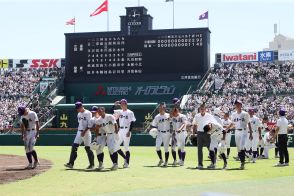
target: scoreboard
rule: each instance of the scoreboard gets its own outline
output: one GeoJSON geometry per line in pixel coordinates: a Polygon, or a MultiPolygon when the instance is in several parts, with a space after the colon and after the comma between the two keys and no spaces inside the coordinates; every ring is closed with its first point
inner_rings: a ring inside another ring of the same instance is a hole
{"type": "MultiPolygon", "coordinates": [[[[135,34],[122,31],[113,32],[79,33],[66,34],[66,76],[65,80],[68,82],[113,82],[170,81],[193,80],[199,80],[207,70],[209,66],[209,47],[210,33],[207,28],[193,28],[189,29],[150,30],[135,34]]],[[[133,22],[130,24],[138,24],[138,22],[133,22]]]]}

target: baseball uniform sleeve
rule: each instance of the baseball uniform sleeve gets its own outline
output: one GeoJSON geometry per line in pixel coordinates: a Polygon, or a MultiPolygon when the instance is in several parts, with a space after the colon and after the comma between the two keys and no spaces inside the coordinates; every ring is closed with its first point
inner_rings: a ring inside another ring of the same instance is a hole
{"type": "Polygon", "coordinates": [[[158,122],[157,117],[155,117],[151,124],[153,127],[158,127],[158,122]]]}
{"type": "Polygon", "coordinates": [[[245,123],[248,124],[250,121],[250,117],[249,113],[246,112],[244,116],[245,123]]]}
{"type": "Polygon", "coordinates": [[[39,121],[37,114],[35,112],[33,113],[34,119],[35,122],[39,121]]]}
{"type": "Polygon", "coordinates": [[[91,112],[87,112],[86,116],[84,117],[86,117],[86,121],[88,125],[88,127],[91,123],[91,116],[92,116],[91,112]]]}
{"type": "Polygon", "coordinates": [[[111,122],[114,124],[118,123],[116,122],[118,121],[116,121],[114,116],[111,116],[111,122]]]}
{"type": "Polygon", "coordinates": [[[135,122],[136,120],[135,116],[133,112],[131,112],[130,115],[130,121],[135,122]]]}

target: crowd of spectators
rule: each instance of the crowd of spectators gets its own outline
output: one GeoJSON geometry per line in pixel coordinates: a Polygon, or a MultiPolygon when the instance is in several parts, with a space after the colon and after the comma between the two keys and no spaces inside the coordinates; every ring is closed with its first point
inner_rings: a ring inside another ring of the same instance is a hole
{"type": "Polygon", "coordinates": [[[48,77],[53,78],[59,78],[63,77],[64,72],[59,68],[55,68],[51,69],[0,69],[0,125],[0,131],[12,128],[13,124],[17,118],[17,106],[23,105],[28,107],[37,112],[39,117],[47,113],[51,108],[48,106],[40,106],[40,95],[38,91],[34,92],[37,87],[38,83],[44,78],[48,77]]]}
{"type": "Polygon", "coordinates": [[[294,116],[294,63],[287,63],[282,64],[264,63],[243,63],[221,64],[216,65],[212,70],[206,81],[203,83],[202,88],[194,92],[189,96],[184,108],[192,112],[204,102],[212,111],[216,108],[220,108],[224,113],[226,112],[231,113],[234,109],[234,101],[238,99],[242,100],[244,108],[253,107],[256,109],[256,115],[260,117],[267,116],[269,117],[270,121],[275,122],[278,116],[277,111],[282,107],[286,109],[288,119],[293,122],[294,116]],[[215,85],[216,79],[223,79],[221,84],[216,90],[215,85]]]}

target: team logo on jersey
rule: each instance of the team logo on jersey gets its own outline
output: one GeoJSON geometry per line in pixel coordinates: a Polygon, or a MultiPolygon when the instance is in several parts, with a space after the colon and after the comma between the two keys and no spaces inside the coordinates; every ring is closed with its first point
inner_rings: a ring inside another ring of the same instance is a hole
{"type": "Polygon", "coordinates": [[[120,115],[119,118],[123,118],[128,119],[128,116],[126,116],[120,115]]]}
{"type": "Polygon", "coordinates": [[[234,122],[243,121],[241,122],[245,121],[245,118],[236,118],[235,117],[234,122]]]}

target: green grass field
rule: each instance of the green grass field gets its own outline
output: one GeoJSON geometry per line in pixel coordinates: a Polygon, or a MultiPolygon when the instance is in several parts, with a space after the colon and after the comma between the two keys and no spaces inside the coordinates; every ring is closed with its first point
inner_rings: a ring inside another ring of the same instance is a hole
{"type": "MultiPolygon", "coordinates": [[[[67,162],[70,151],[70,147],[41,147],[37,146],[36,148],[41,158],[47,159],[52,161],[54,165],[50,170],[38,176],[29,179],[16,182],[10,184],[0,185],[0,196],[13,195],[58,195],[62,196],[73,195],[104,195],[108,196],[119,195],[138,195],[142,196],[149,195],[200,195],[205,192],[211,192],[226,193],[236,195],[294,195],[293,183],[294,181],[294,164],[293,160],[294,148],[290,149],[290,166],[278,168],[272,166],[279,161],[276,159],[262,160],[258,160],[256,164],[248,163],[245,170],[237,170],[240,164],[230,158],[228,170],[198,170],[194,169],[196,165],[196,148],[190,147],[186,149],[187,153],[187,159],[184,167],[166,167],[168,168],[155,167],[158,161],[154,147],[131,147],[131,167],[127,169],[120,169],[116,171],[108,171],[107,169],[111,166],[111,162],[106,149],[105,164],[106,171],[102,172],[94,171],[88,172],[83,170],[88,164],[86,155],[83,147],[79,149],[78,158],[75,166],[75,170],[66,170],[62,165],[67,162]]],[[[5,154],[24,155],[23,147],[15,147],[1,146],[1,154],[5,154]]],[[[231,153],[231,157],[236,154],[234,147],[231,153]]],[[[222,161],[218,161],[218,167],[222,167],[222,161]]],[[[205,161],[203,165],[208,166],[210,161],[205,161]]],[[[119,167],[123,166],[121,157],[119,167]]]]}

